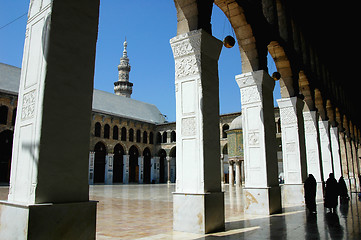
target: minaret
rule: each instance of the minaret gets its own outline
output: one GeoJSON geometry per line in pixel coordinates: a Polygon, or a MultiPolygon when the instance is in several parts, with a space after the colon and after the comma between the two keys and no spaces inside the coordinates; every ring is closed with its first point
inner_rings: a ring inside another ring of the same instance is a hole
{"type": "Polygon", "coordinates": [[[114,83],[114,91],[116,95],[119,95],[124,96],[130,98],[130,97],[132,93],[132,89],[133,83],[129,82],[129,73],[131,69],[131,67],[129,63],[129,59],[127,55],[127,42],[125,38],[124,45],[123,55],[120,59],[120,63],[118,66],[118,70],[119,74],[118,75],[118,81],[114,83]]]}

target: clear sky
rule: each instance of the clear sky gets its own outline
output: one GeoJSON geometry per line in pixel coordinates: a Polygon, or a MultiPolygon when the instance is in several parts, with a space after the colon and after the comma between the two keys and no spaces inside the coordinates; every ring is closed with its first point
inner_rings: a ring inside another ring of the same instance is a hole
{"type": "MultiPolygon", "coordinates": [[[[113,92],[113,83],[118,79],[117,66],[122,55],[124,38],[127,37],[128,47],[128,55],[132,69],[130,73],[130,81],[134,83],[132,98],[156,105],[162,113],[167,116],[168,121],[175,121],[174,66],[174,60],[169,40],[176,36],[176,28],[177,24],[176,11],[173,0],[101,0],[99,30],[97,46],[94,85],[96,89],[113,92]]],[[[3,26],[27,12],[30,0],[0,0],[0,29],[0,54],[0,62],[21,67],[26,24],[27,17],[25,16],[4,27],[3,26]]],[[[242,73],[240,53],[237,45],[231,49],[223,48],[219,61],[220,97],[220,113],[236,112],[241,110],[239,89],[234,76],[242,73]]],[[[216,6],[214,6],[212,18],[212,31],[214,36],[222,40],[227,35],[232,35],[231,27],[223,12],[216,6]]],[[[276,71],[273,61],[269,56],[269,73],[276,71]]],[[[275,98],[280,98],[278,81],[275,90],[275,98]]]]}

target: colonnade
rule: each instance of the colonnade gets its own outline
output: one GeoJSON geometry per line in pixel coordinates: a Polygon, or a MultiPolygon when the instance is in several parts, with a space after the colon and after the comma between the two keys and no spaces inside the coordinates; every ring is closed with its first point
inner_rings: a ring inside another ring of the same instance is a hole
{"type": "MultiPolygon", "coordinates": [[[[8,201],[1,201],[0,234],[5,240],[16,236],[20,239],[95,239],[96,202],[89,201],[88,174],[88,156],[96,40],[98,31],[99,0],[34,0],[30,3],[18,103],[19,113],[16,120],[10,185],[8,201]],[[62,131],[71,125],[76,131],[62,131]],[[61,145],[66,151],[57,151],[61,145]]],[[[227,15],[235,31],[241,54],[243,74],[235,76],[241,95],[244,142],[245,179],[244,197],[246,214],[271,214],[281,211],[282,204],[299,204],[303,203],[302,184],[307,176],[308,166],[318,165],[320,169],[314,168],[318,183],[324,181],[329,172],[342,173],[352,192],[359,188],[359,172],[360,130],[339,107],[349,103],[337,102],[345,92],[335,94],[335,82],[328,84],[324,68],[314,52],[301,37],[288,31],[296,24],[287,25],[286,6],[272,7],[272,1],[262,1],[262,5],[270,2],[269,8],[257,8],[247,3],[244,10],[237,2],[229,1],[231,14],[227,15]],[[276,133],[273,99],[274,80],[266,72],[265,55],[267,47],[274,59],[278,70],[281,74],[281,91],[282,99],[278,100],[282,129],[282,145],[285,183],[281,189],[278,183],[276,133]],[[290,48],[296,46],[295,54],[301,49],[304,54],[304,65],[292,60],[274,39],[279,39],[290,48]],[[296,76],[303,67],[313,70],[321,80],[311,87],[305,76],[296,76]],[[314,86],[321,86],[337,97],[329,98],[314,86]],[[341,164],[337,163],[337,143],[335,139],[339,141],[341,164]],[[318,129],[317,133],[305,134],[309,129],[318,129]],[[326,103],[330,98],[335,106],[326,103]],[[279,32],[270,34],[271,28],[279,32]],[[309,127],[305,130],[305,117],[309,127]],[[297,86],[299,81],[303,87],[297,86]]],[[[213,1],[191,1],[175,0],[178,20],[177,35],[170,41],[175,61],[175,76],[177,137],[177,176],[176,187],[173,197],[173,224],[175,230],[204,233],[225,230],[224,200],[219,171],[219,99],[218,60],[222,47],[222,42],[212,36],[210,23],[213,1]]]]}

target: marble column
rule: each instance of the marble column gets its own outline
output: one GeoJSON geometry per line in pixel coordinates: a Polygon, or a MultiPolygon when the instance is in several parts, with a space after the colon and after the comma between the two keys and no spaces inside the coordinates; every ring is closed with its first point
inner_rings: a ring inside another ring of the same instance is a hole
{"type": "Polygon", "coordinates": [[[319,120],[318,125],[319,123],[320,143],[321,149],[322,167],[324,179],[327,180],[329,176],[330,173],[333,173],[333,166],[332,161],[331,148],[329,132],[329,123],[330,122],[326,121],[319,120]]]}
{"type": "Polygon", "coordinates": [[[345,132],[343,131],[339,131],[338,133],[338,137],[340,145],[340,153],[341,161],[342,175],[344,179],[348,189],[350,191],[349,171],[348,168],[347,152],[345,138],[345,132]]]}
{"type": "Polygon", "coordinates": [[[303,114],[304,120],[305,136],[306,150],[307,168],[308,174],[312,174],[315,178],[317,183],[317,188],[316,197],[319,201],[323,199],[323,183],[324,181],[322,172],[322,168],[319,150],[320,148],[319,138],[318,131],[318,115],[317,111],[304,111],[303,114]]]}
{"type": "Polygon", "coordinates": [[[96,42],[98,29],[99,1],[41,0],[32,0],[30,4],[26,29],[24,51],[18,98],[18,112],[15,126],[11,175],[8,200],[0,203],[0,239],[40,239],[95,239],[96,211],[96,202],[89,201],[88,173],[89,161],[89,131],[91,124],[91,110],[96,42]],[[77,131],[66,131],[70,126],[77,131]],[[64,151],[59,151],[60,145],[64,151]]]}
{"type": "Polygon", "coordinates": [[[246,73],[236,76],[236,80],[241,92],[242,116],[243,136],[244,152],[245,178],[244,197],[245,203],[244,210],[246,214],[271,214],[281,211],[281,197],[280,188],[278,182],[278,172],[275,118],[273,100],[273,91],[275,83],[273,79],[269,76],[267,72],[262,70],[254,72],[246,73]]]}
{"type": "Polygon", "coordinates": [[[123,155],[123,182],[124,184],[128,184],[129,182],[129,166],[130,156],[128,155],[123,155]]]}
{"type": "Polygon", "coordinates": [[[303,100],[297,97],[292,97],[290,98],[283,98],[277,100],[280,110],[280,114],[282,134],[282,146],[283,160],[284,180],[284,184],[282,187],[282,202],[284,206],[293,205],[300,205],[304,204],[304,194],[303,183],[307,177],[307,169],[305,145],[304,126],[303,114],[302,113],[304,103],[303,100]]]}
{"type": "Polygon", "coordinates": [[[330,135],[331,145],[333,164],[334,175],[337,181],[338,180],[342,175],[341,164],[340,151],[340,147],[338,139],[338,127],[331,127],[330,130],[330,135]]]}
{"type": "Polygon", "coordinates": [[[95,152],[91,151],[90,150],[89,157],[89,172],[88,177],[89,181],[89,185],[93,185],[94,183],[94,160],[95,152]]]}
{"type": "Polygon", "coordinates": [[[176,152],[177,160],[176,165],[177,177],[175,193],[173,195],[173,230],[198,233],[205,233],[223,230],[225,225],[224,208],[224,195],[221,189],[221,181],[219,171],[219,158],[220,154],[219,139],[219,92],[218,69],[218,60],[222,47],[222,42],[212,36],[203,30],[197,30],[176,36],[170,41],[175,61],[176,123],[176,152]]]}
{"type": "Polygon", "coordinates": [[[235,184],[237,187],[241,186],[241,162],[242,161],[239,160],[235,161],[235,167],[236,165],[235,170],[236,170],[235,173],[235,184]]]}
{"type": "Polygon", "coordinates": [[[138,172],[139,170],[138,179],[138,183],[140,184],[144,183],[144,156],[140,156],[139,158],[138,156],[138,165],[139,167],[138,172]]]}
{"type": "Polygon", "coordinates": [[[171,182],[171,164],[170,160],[171,162],[171,157],[167,156],[166,158],[167,164],[167,184],[170,184],[171,182]]]}
{"type": "Polygon", "coordinates": [[[230,160],[228,163],[229,165],[228,170],[229,168],[228,172],[229,172],[228,178],[229,186],[234,186],[234,161],[230,160]]]}
{"type": "Polygon", "coordinates": [[[353,192],[357,191],[356,190],[356,185],[354,172],[353,165],[353,159],[352,150],[351,139],[349,135],[350,134],[346,134],[345,139],[346,144],[346,148],[348,164],[348,170],[349,178],[350,190],[353,192]]]}
{"type": "Polygon", "coordinates": [[[221,176],[221,184],[224,184],[224,158],[222,153],[221,155],[220,162],[221,176]]]}
{"type": "Polygon", "coordinates": [[[351,142],[352,149],[353,163],[353,169],[354,175],[355,189],[356,191],[360,191],[360,187],[358,165],[358,159],[356,147],[354,139],[352,139],[351,142]]]}
{"type": "Polygon", "coordinates": [[[105,184],[109,185],[113,184],[113,162],[114,154],[109,153],[109,154],[106,155],[106,159],[105,172],[105,184]]]}

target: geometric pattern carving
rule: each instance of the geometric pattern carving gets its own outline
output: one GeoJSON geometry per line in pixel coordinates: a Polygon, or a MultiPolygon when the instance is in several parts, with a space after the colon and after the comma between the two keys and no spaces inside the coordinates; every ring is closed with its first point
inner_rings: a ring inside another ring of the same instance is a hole
{"type": "Polygon", "coordinates": [[[33,117],[35,113],[36,92],[36,91],[36,89],[33,90],[23,95],[23,101],[21,113],[21,119],[24,120],[29,119],[33,117]]]}

